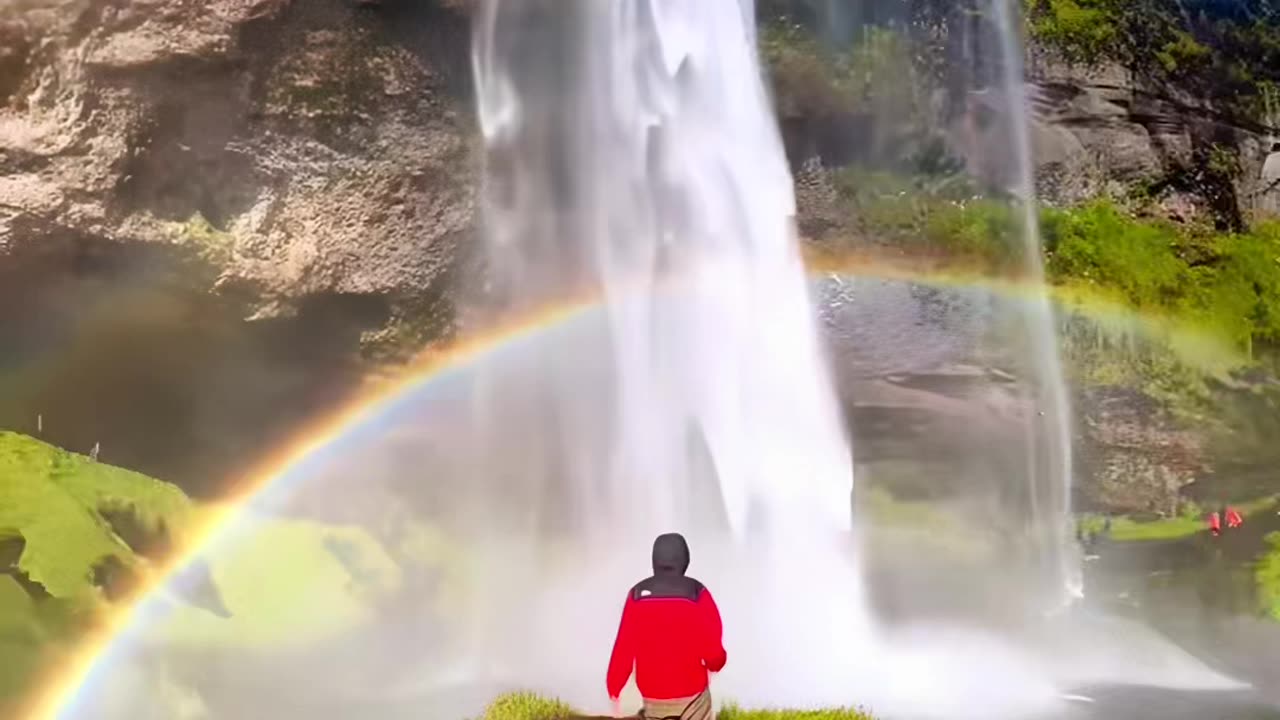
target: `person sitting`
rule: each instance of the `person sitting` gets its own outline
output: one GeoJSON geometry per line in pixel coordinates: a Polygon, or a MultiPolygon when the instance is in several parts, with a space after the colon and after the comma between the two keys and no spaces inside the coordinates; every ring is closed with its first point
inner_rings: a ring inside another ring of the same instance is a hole
{"type": "Polygon", "coordinates": [[[719,672],[728,660],[722,642],[722,623],[717,606],[709,590],[697,580],[685,574],[690,562],[689,548],[684,536],[669,532],[655,538],[652,553],[653,575],[632,587],[625,601],[607,672],[607,691],[617,713],[620,694],[634,670],[637,686],[643,699],[642,719],[714,720],[709,688],[709,673],[719,672]]]}

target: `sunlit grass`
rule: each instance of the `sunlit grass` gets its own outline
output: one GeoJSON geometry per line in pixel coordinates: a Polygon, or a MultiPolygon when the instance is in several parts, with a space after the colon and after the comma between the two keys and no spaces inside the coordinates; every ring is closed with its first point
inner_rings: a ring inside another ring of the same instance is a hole
{"type": "Polygon", "coordinates": [[[0,432],[0,540],[20,538],[25,545],[16,565],[54,598],[90,597],[94,590],[92,582],[95,567],[106,558],[114,558],[127,567],[140,562],[134,551],[114,531],[102,513],[109,510],[129,510],[148,532],[181,527],[189,520],[190,503],[177,487],[137,473],[103,464],[16,433],[0,432]]]}
{"type": "Polygon", "coordinates": [[[1259,559],[1255,567],[1255,581],[1258,589],[1260,605],[1271,618],[1280,621],[1280,532],[1272,532],[1266,538],[1268,549],[1259,559]]]}
{"type": "MultiPolygon", "coordinates": [[[[1111,518],[1110,533],[1104,533],[1106,518],[1100,515],[1087,515],[1079,521],[1082,532],[1102,534],[1114,541],[1164,541],[1181,539],[1207,530],[1205,514],[1212,511],[1192,506],[1187,512],[1177,517],[1149,520],[1136,520],[1127,516],[1115,516],[1111,518]]],[[[1278,502],[1276,497],[1267,497],[1233,506],[1246,518],[1274,508],[1278,502]]]]}
{"type": "MultiPolygon", "coordinates": [[[[499,697],[485,711],[481,720],[560,720],[573,717],[573,710],[564,702],[554,699],[545,698],[532,693],[518,692],[499,697]]],[[[745,709],[731,703],[726,705],[715,715],[720,720],[872,720],[873,716],[861,710],[851,709],[791,710],[785,709],[745,709]]]]}
{"type": "Polygon", "coordinates": [[[718,720],[873,720],[873,716],[863,710],[848,708],[809,710],[767,709],[743,709],[733,705],[726,705],[717,715],[718,720]]]}

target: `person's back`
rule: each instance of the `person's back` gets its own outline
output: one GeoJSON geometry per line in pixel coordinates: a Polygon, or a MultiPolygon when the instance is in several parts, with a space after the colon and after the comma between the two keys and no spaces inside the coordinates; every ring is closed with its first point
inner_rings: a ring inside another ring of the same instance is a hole
{"type": "Polygon", "coordinates": [[[677,534],[664,534],[655,539],[653,551],[654,575],[635,585],[628,593],[608,669],[607,687],[610,698],[616,702],[634,667],[636,683],[645,702],[644,715],[652,718],[681,717],[685,720],[702,720],[711,717],[711,704],[708,692],[708,672],[717,672],[725,665],[726,655],[721,642],[722,628],[718,609],[709,591],[698,581],[685,575],[689,562],[689,550],[684,538],[677,534]]]}

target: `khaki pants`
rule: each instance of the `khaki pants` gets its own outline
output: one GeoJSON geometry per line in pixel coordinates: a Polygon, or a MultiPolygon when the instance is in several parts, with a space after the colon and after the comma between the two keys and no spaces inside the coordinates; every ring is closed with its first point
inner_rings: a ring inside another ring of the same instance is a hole
{"type": "Polygon", "coordinates": [[[644,704],[641,713],[641,717],[647,720],[714,720],[711,697],[708,689],[695,696],[663,700],[644,699],[644,704]]]}

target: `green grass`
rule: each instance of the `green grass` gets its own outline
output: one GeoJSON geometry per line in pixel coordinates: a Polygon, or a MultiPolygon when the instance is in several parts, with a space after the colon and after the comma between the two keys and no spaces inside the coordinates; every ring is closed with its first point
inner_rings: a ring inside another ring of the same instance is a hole
{"type": "Polygon", "coordinates": [[[532,693],[518,692],[502,696],[491,703],[482,716],[482,720],[555,720],[571,714],[572,710],[567,704],[555,699],[544,698],[532,693]]]}
{"type": "Polygon", "coordinates": [[[872,715],[860,710],[843,708],[837,709],[800,710],[776,709],[742,709],[732,705],[726,705],[717,715],[718,720],[872,720],[872,715]]]}
{"type": "Polygon", "coordinates": [[[1280,532],[1272,532],[1265,538],[1269,548],[1262,554],[1256,565],[1254,573],[1256,585],[1258,589],[1260,605],[1271,618],[1280,621],[1280,532]]]}
{"type": "MultiPolygon", "coordinates": [[[[1150,520],[1140,520],[1125,516],[1112,517],[1109,539],[1121,542],[1164,541],[1181,539],[1206,531],[1205,516],[1208,511],[1190,503],[1179,517],[1150,520]]],[[[1269,497],[1234,505],[1245,518],[1273,509],[1279,503],[1276,497],[1269,497]]],[[[1080,519],[1080,526],[1084,532],[1102,533],[1106,518],[1099,515],[1086,515],[1080,519]]]]}
{"type": "MultiPolygon", "coordinates": [[[[532,693],[521,692],[500,696],[486,710],[481,720],[558,720],[572,714],[574,710],[559,700],[544,698],[532,693]]],[[[863,711],[854,709],[793,710],[781,709],[744,709],[728,702],[717,714],[718,720],[872,720],[872,716],[863,711]]]]}
{"type": "Polygon", "coordinates": [[[191,506],[178,488],[139,474],[97,462],[16,433],[0,432],[0,541],[7,540],[6,570],[15,566],[39,589],[34,596],[11,575],[0,575],[0,713],[6,712],[6,703],[20,696],[93,622],[104,597],[94,581],[94,569],[109,557],[127,568],[138,568],[147,562],[117,534],[103,512],[127,511],[145,534],[158,534],[162,528],[180,529],[189,519],[191,506]]]}
{"type": "Polygon", "coordinates": [[[97,593],[93,581],[94,568],[107,558],[114,558],[125,566],[137,566],[140,557],[114,531],[103,512],[128,510],[147,531],[159,532],[162,527],[176,529],[187,525],[191,506],[179,488],[130,471],[103,464],[16,433],[0,431],[0,539],[20,537],[26,544],[16,566],[55,598],[85,598],[97,593]]]}

